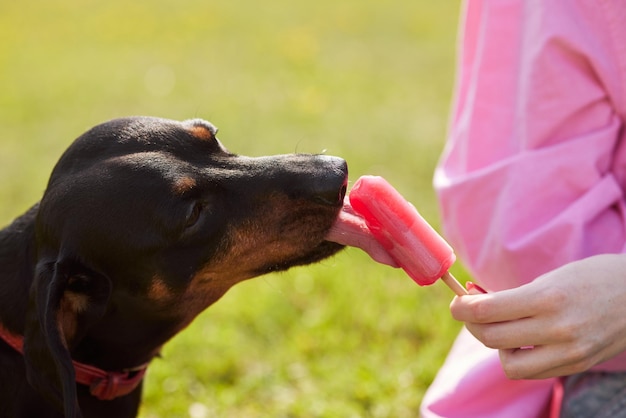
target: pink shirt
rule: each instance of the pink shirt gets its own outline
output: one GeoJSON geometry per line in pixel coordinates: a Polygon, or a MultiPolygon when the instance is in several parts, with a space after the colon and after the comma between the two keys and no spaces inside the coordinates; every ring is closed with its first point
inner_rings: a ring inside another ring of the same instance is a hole
{"type": "MultiPolygon", "coordinates": [[[[466,0],[458,65],[456,94],[447,145],[435,175],[435,186],[440,197],[445,235],[477,282],[492,291],[519,286],[546,272],[569,262],[596,254],[626,252],[626,59],[626,0],[466,0]]],[[[426,417],[539,417],[546,413],[553,380],[533,381],[508,381],[502,372],[496,351],[485,348],[464,331],[459,337],[439,375],[424,398],[422,414],[426,417]]],[[[626,353],[598,367],[598,369],[626,370],[626,353]]]]}

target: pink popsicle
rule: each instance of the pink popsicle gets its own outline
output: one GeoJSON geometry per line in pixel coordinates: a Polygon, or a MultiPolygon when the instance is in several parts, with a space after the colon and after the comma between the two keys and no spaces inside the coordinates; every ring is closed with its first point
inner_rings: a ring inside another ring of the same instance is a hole
{"type": "Polygon", "coordinates": [[[464,295],[468,292],[448,271],[456,258],[453,250],[443,238],[423,219],[413,205],[406,201],[400,193],[381,177],[373,176],[363,176],[356,181],[349,195],[350,203],[355,212],[362,216],[371,232],[376,239],[403,270],[419,285],[430,285],[434,283],[440,278],[458,295],[464,295]]]}

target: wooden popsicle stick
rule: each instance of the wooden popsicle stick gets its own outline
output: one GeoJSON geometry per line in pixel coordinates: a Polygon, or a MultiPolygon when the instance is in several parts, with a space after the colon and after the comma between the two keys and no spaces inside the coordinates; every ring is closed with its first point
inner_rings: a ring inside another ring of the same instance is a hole
{"type": "Polygon", "coordinates": [[[441,278],[441,279],[456,295],[460,296],[467,295],[468,292],[458,281],[450,272],[446,272],[441,278]]]}

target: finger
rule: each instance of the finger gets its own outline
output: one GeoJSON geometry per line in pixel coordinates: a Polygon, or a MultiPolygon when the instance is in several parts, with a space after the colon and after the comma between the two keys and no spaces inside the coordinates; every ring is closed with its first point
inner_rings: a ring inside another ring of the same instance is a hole
{"type": "Polygon", "coordinates": [[[534,316],[545,308],[545,303],[544,298],[540,294],[540,290],[541,286],[532,286],[533,283],[516,288],[487,294],[463,296],[454,298],[450,306],[451,312],[454,318],[460,321],[478,323],[490,323],[510,321],[534,316]]]}
{"type": "Polygon", "coordinates": [[[499,350],[500,359],[504,372],[509,379],[541,379],[569,374],[569,365],[562,361],[562,357],[558,355],[558,346],[535,346],[532,348],[524,349],[516,348],[518,349],[499,350]]]}
{"type": "Polygon", "coordinates": [[[484,294],[489,293],[479,285],[473,282],[469,281],[467,282],[466,283],[466,287],[468,291],[469,294],[484,294]]]}
{"type": "Polygon", "coordinates": [[[594,366],[612,358],[623,351],[623,344],[613,341],[609,341],[604,344],[597,345],[593,344],[585,344],[575,341],[561,344],[552,344],[541,346],[537,346],[530,350],[513,349],[509,350],[500,350],[500,358],[505,372],[510,378],[539,379],[561,376],[565,376],[586,371],[594,366]]]}
{"type": "Polygon", "coordinates": [[[520,347],[535,346],[558,345],[571,345],[575,347],[578,341],[577,336],[558,331],[558,325],[554,325],[550,321],[543,318],[533,317],[516,320],[484,324],[467,322],[466,327],[473,335],[487,347],[495,349],[515,349],[520,347]]]}
{"type": "Polygon", "coordinates": [[[528,346],[541,345],[549,343],[546,339],[551,339],[550,335],[545,335],[537,326],[536,321],[532,319],[523,319],[521,320],[497,323],[484,324],[466,323],[466,328],[480,341],[489,348],[496,349],[513,349],[528,346]]]}
{"type": "Polygon", "coordinates": [[[576,351],[571,351],[571,346],[557,345],[536,346],[529,349],[521,349],[499,350],[500,359],[505,373],[510,379],[542,379],[569,375],[582,372],[587,370],[597,363],[593,360],[594,356],[576,354],[576,351]]]}

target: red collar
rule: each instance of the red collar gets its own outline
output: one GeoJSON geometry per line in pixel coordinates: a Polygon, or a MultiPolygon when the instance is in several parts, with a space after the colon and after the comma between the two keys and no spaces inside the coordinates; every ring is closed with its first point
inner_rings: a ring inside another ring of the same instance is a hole
{"type": "MultiPolygon", "coordinates": [[[[129,394],[138,386],[146,372],[148,363],[132,369],[126,369],[120,372],[107,372],[96,367],[75,361],[73,361],[75,372],[76,382],[88,386],[92,395],[101,400],[111,400],[129,394]]],[[[23,337],[10,332],[0,323],[0,338],[21,354],[23,354],[23,337]]]]}

